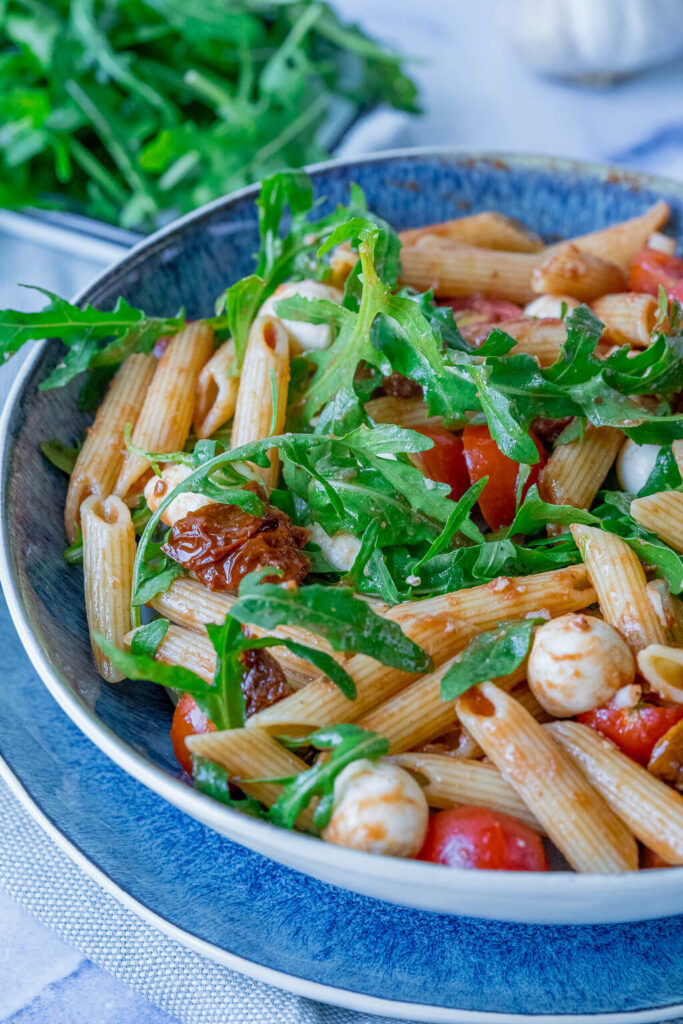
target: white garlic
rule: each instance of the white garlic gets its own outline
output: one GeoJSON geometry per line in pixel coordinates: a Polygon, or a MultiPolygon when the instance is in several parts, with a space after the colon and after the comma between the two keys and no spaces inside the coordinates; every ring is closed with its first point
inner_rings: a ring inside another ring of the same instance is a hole
{"type": "Polygon", "coordinates": [[[325,840],[336,845],[371,853],[400,857],[415,857],[424,843],[429,814],[427,801],[421,788],[410,774],[396,765],[359,759],[346,767],[336,779],[334,790],[334,810],[329,823],[322,835],[325,840]]]}
{"type": "Polygon", "coordinates": [[[637,494],[646,483],[654,467],[660,450],[660,446],[651,444],[639,445],[628,437],[624,442],[617,457],[616,468],[617,476],[622,489],[631,494],[637,494]]]}
{"type": "MultiPolygon", "coordinates": [[[[171,463],[162,470],[161,477],[153,475],[144,487],[144,495],[150,510],[154,512],[175,487],[189,476],[192,471],[188,466],[171,463]]],[[[197,510],[211,503],[211,499],[199,494],[188,491],[177,496],[164,511],[161,518],[166,525],[171,526],[188,514],[197,510]]]]}
{"type": "MultiPolygon", "coordinates": [[[[277,303],[281,300],[297,296],[309,299],[322,299],[340,304],[344,295],[339,289],[312,279],[296,282],[282,283],[260,308],[259,316],[268,315],[277,317],[277,303]]],[[[328,324],[315,324],[279,317],[289,337],[290,351],[294,355],[305,350],[322,350],[329,347],[334,337],[333,327],[328,324]]]]}
{"type": "Polygon", "coordinates": [[[633,683],[635,676],[635,663],[632,652],[618,631],[600,619],[580,613],[572,613],[552,620],[541,626],[535,636],[528,664],[528,683],[536,699],[547,712],[556,717],[568,717],[596,708],[608,702],[619,690],[633,683]]]}

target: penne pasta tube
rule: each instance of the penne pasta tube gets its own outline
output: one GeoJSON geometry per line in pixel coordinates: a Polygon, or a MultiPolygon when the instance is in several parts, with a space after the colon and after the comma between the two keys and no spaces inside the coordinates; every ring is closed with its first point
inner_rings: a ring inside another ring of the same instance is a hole
{"type": "Polygon", "coordinates": [[[608,292],[625,292],[627,283],[623,272],[618,266],[588,252],[582,251],[572,244],[566,244],[549,252],[544,261],[534,268],[531,277],[531,289],[537,293],[555,293],[566,294],[582,301],[590,301],[608,292]]]}
{"type": "Polygon", "coordinates": [[[407,428],[443,426],[443,416],[429,416],[427,404],[421,398],[402,398],[387,395],[372,399],[365,403],[365,410],[370,418],[376,423],[388,423],[407,428]]]}
{"type": "Polygon", "coordinates": [[[616,264],[627,274],[634,256],[647,242],[651,234],[663,226],[670,216],[670,206],[664,201],[660,200],[642,214],[638,216],[603,229],[569,239],[570,242],[581,250],[616,264]]]}
{"type": "MultiPolygon", "coordinates": [[[[457,724],[456,700],[444,701],[441,697],[441,682],[445,674],[458,659],[457,655],[435,671],[419,678],[382,703],[376,706],[356,721],[361,728],[379,733],[389,740],[389,754],[396,754],[411,750],[439,737],[457,724]]],[[[508,690],[526,678],[526,663],[510,674],[495,681],[503,689],[508,690]]]]}
{"type": "Polygon", "coordinates": [[[486,211],[479,213],[402,231],[399,236],[403,246],[415,245],[422,237],[438,237],[468,245],[496,250],[502,250],[522,252],[537,252],[543,248],[542,240],[518,221],[495,211],[486,211]]]}
{"type": "Polygon", "coordinates": [[[683,553],[683,491],[667,491],[652,494],[645,497],[634,499],[630,505],[630,514],[639,524],[656,535],[678,551],[683,553]]]}
{"type": "MultiPolygon", "coordinates": [[[[289,380],[289,340],[287,332],[278,319],[271,317],[258,317],[251,327],[243,362],[238,390],[231,437],[231,448],[237,448],[250,442],[267,438],[271,433],[280,434],[284,428],[289,380]],[[275,413],[273,407],[274,396],[276,400],[275,413]]],[[[269,454],[270,466],[266,469],[254,467],[270,491],[275,486],[279,471],[279,462],[276,450],[271,450],[269,454]]]]}
{"type": "Polygon", "coordinates": [[[475,687],[459,699],[457,707],[461,720],[499,770],[504,779],[512,786],[571,865],[577,872],[612,873],[636,869],[638,865],[638,850],[632,835],[593,788],[560,745],[547,730],[554,727],[542,726],[516,701],[489,681],[475,687]]]}
{"type": "Polygon", "coordinates": [[[639,840],[671,864],[683,864],[683,798],[676,792],[622,752],[612,743],[587,726],[567,720],[554,722],[543,727],[571,756],[591,783],[601,794],[614,813],[622,820],[639,840]]]}
{"type": "Polygon", "coordinates": [[[541,472],[539,480],[539,492],[545,501],[557,505],[570,504],[579,509],[589,509],[597,493],[616,457],[623,441],[623,434],[619,429],[608,427],[596,427],[588,425],[582,438],[556,447],[541,472]]]}
{"type": "MultiPolygon", "coordinates": [[[[238,598],[223,591],[211,591],[196,580],[186,577],[180,577],[174,581],[166,591],[157,595],[150,603],[150,607],[173,623],[186,627],[205,637],[205,625],[209,623],[222,624],[238,598]]],[[[281,646],[272,652],[284,669],[291,684],[296,689],[320,676],[319,669],[281,646]]],[[[332,648],[324,638],[293,625],[284,625],[266,630],[252,625],[248,627],[253,636],[272,636],[286,638],[332,654],[332,648]]],[[[336,658],[343,662],[349,655],[335,654],[336,658]]]]}
{"type": "Polygon", "coordinates": [[[632,648],[636,652],[652,643],[666,643],[666,637],[664,628],[656,613],[647,591],[644,571],[636,555],[620,537],[594,527],[575,524],[570,529],[580,550],[597,596],[604,620],[619,630],[632,648]]]}
{"type": "MultiPolygon", "coordinates": [[[[204,627],[189,629],[171,622],[168,629],[155,654],[155,659],[166,664],[186,667],[209,682],[214,678],[216,660],[215,651],[204,627]]],[[[283,646],[268,651],[277,661],[283,671],[290,686],[295,690],[300,688],[319,675],[319,671],[283,646]]],[[[129,645],[134,630],[124,638],[129,645]]],[[[259,635],[273,635],[272,631],[259,631],[259,635]]]]}
{"type": "Polygon", "coordinates": [[[649,346],[651,339],[651,333],[657,318],[658,308],[656,299],[652,295],[633,292],[602,295],[591,303],[592,311],[604,324],[610,340],[619,345],[628,344],[643,347],[649,346]]]}
{"type": "Polygon", "coordinates": [[[197,381],[193,421],[194,431],[198,438],[209,438],[234,415],[240,376],[235,373],[235,346],[231,339],[222,344],[202,368],[197,381]]]}
{"type": "Polygon", "coordinates": [[[665,700],[683,704],[683,649],[657,644],[653,644],[638,652],[637,659],[639,671],[647,681],[651,689],[665,700]]]}
{"type": "Polygon", "coordinates": [[[152,356],[133,354],[126,359],[116,374],[88,432],[70,477],[64,515],[66,536],[71,544],[75,541],[80,517],[80,505],[91,493],[105,499],[111,494],[115,486],[125,455],[124,432],[127,424],[134,426],[147,389],[154,374],[156,362],[152,356]]]}
{"type": "Polygon", "coordinates": [[[683,646],[683,602],[676,596],[672,595],[668,585],[665,580],[655,579],[647,583],[648,596],[658,617],[664,628],[666,636],[672,644],[683,646]]]}
{"type": "MultiPolygon", "coordinates": [[[[406,602],[389,610],[385,617],[399,623],[408,636],[430,653],[436,668],[460,650],[476,632],[492,628],[500,621],[534,614],[559,615],[584,608],[593,603],[595,597],[584,566],[579,565],[536,575],[514,578],[502,577],[484,585],[417,602],[406,602]]],[[[253,724],[278,731],[320,726],[337,722],[351,722],[414,681],[416,674],[387,667],[364,655],[355,655],[344,665],[356,683],[357,695],[355,700],[349,700],[323,675],[298,692],[252,718],[253,724]]]]}
{"type": "Polygon", "coordinates": [[[479,761],[436,754],[404,753],[391,758],[394,763],[424,779],[423,791],[431,807],[445,809],[458,805],[472,804],[511,815],[537,831],[544,832],[543,827],[514,789],[503,777],[495,765],[479,761]]]}
{"type": "Polygon", "coordinates": [[[103,500],[92,494],[81,505],[81,517],[83,536],[83,562],[86,611],[93,652],[98,671],[106,681],[115,682],[125,678],[92,639],[94,633],[98,633],[120,648],[131,625],[130,607],[136,544],[130,509],[117,497],[111,496],[103,500]]]}
{"type": "Polygon", "coordinates": [[[401,252],[401,283],[423,290],[433,288],[436,297],[454,297],[463,296],[479,291],[516,302],[527,303],[535,294],[531,286],[531,274],[539,262],[539,255],[531,253],[507,252],[462,245],[445,239],[426,236],[413,245],[406,247],[401,252]]]}
{"type": "Polygon", "coordinates": [[[648,239],[646,244],[648,248],[652,248],[670,255],[675,255],[676,247],[676,239],[659,231],[654,231],[648,239]]]}
{"type": "MultiPolygon", "coordinates": [[[[193,414],[195,390],[200,371],[211,355],[213,348],[213,329],[203,322],[188,325],[171,339],[158,363],[132,434],[132,442],[140,448],[152,452],[173,452],[183,448],[189,432],[193,414]]],[[[124,498],[132,491],[149,468],[149,463],[144,457],[128,452],[125,457],[115,488],[115,493],[124,498]]]]}
{"type": "Polygon", "coordinates": [[[519,320],[508,321],[495,325],[515,339],[516,343],[511,353],[525,353],[537,358],[542,367],[549,366],[559,358],[561,349],[567,338],[567,330],[565,321],[558,318],[534,318],[526,317],[519,320]]]}
{"type": "MultiPolygon", "coordinates": [[[[542,723],[551,720],[551,716],[548,713],[540,704],[531,690],[525,682],[510,691],[513,698],[537,721],[542,723]]],[[[500,686],[500,681],[495,682],[500,686]]]]}
{"type": "Polygon", "coordinates": [[[349,243],[343,243],[335,247],[331,256],[330,263],[330,276],[328,282],[331,286],[343,289],[347,278],[358,262],[358,256],[357,252],[353,251],[349,243]]]}
{"type": "MultiPolygon", "coordinates": [[[[274,782],[242,782],[243,779],[257,779],[284,778],[296,775],[309,768],[307,764],[261,730],[232,729],[187,737],[186,744],[191,753],[207,759],[222,766],[240,789],[269,808],[276,802],[282,791],[282,785],[274,782]]],[[[308,830],[312,827],[313,809],[310,805],[297,817],[297,827],[308,830]]]]}

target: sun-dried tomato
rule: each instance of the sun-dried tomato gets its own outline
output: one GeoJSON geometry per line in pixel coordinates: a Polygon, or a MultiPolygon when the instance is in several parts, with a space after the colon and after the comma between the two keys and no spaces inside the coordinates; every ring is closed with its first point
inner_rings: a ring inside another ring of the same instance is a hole
{"type": "Polygon", "coordinates": [[[261,649],[248,649],[242,654],[241,659],[245,669],[242,681],[242,690],[245,700],[247,718],[271,706],[294,692],[277,660],[268,651],[261,649]]]}

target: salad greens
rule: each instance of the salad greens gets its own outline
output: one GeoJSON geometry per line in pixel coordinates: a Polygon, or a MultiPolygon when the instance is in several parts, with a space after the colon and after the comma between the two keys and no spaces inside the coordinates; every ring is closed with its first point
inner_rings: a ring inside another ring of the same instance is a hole
{"type": "Polygon", "coordinates": [[[524,619],[500,623],[496,629],[483,632],[474,637],[443,676],[441,682],[441,698],[446,701],[454,700],[476,684],[510,674],[522,664],[529,650],[533,627],[543,620],[537,619],[524,619]]]}
{"type": "Polygon", "coordinates": [[[0,206],[66,209],[132,228],[149,230],[204,203],[283,168],[300,166],[326,158],[342,131],[359,114],[382,102],[407,111],[416,111],[416,88],[403,72],[401,59],[337,17],[331,5],[315,0],[196,0],[189,4],[174,0],[55,0],[48,4],[24,0],[5,0],[0,9],[0,206]]]}

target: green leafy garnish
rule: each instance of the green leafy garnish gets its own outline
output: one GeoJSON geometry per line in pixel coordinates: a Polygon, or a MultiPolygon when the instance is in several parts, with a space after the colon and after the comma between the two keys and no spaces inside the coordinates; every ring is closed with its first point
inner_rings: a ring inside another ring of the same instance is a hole
{"type": "Polygon", "coordinates": [[[161,642],[168,631],[169,625],[169,621],[163,618],[158,618],[136,630],[132,638],[130,648],[133,655],[144,655],[153,658],[161,642]]]}
{"type": "Polygon", "coordinates": [[[284,781],[284,789],[275,804],[270,808],[269,817],[276,825],[292,829],[298,816],[309,804],[314,797],[321,797],[314,816],[314,828],[323,829],[328,822],[333,809],[334,783],[341,771],[349,764],[361,758],[376,759],[388,753],[389,744],[386,738],[351,724],[341,724],[321,729],[300,741],[321,750],[333,750],[328,759],[319,762],[309,769],[284,781]]]}
{"type": "Polygon", "coordinates": [[[523,619],[500,623],[496,629],[483,632],[474,637],[441,679],[441,699],[450,702],[460,696],[476,684],[510,674],[523,662],[528,653],[533,627],[541,620],[533,619],[523,619]]]}
{"type": "Polygon", "coordinates": [[[44,457],[53,465],[64,473],[70,476],[74,468],[78,454],[78,449],[70,446],[58,440],[51,440],[40,442],[40,449],[44,457]]]}
{"type": "Polygon", "coordinates": [[[268,814],[259,802],[250,796],[234,797],[230,790],[230,779],[228,773],[223,767],[193,753],[192,758],[193,768],[192,775],[195,788],[216,800],[234,809],[258,818],[267,820],[268,814]]]}

